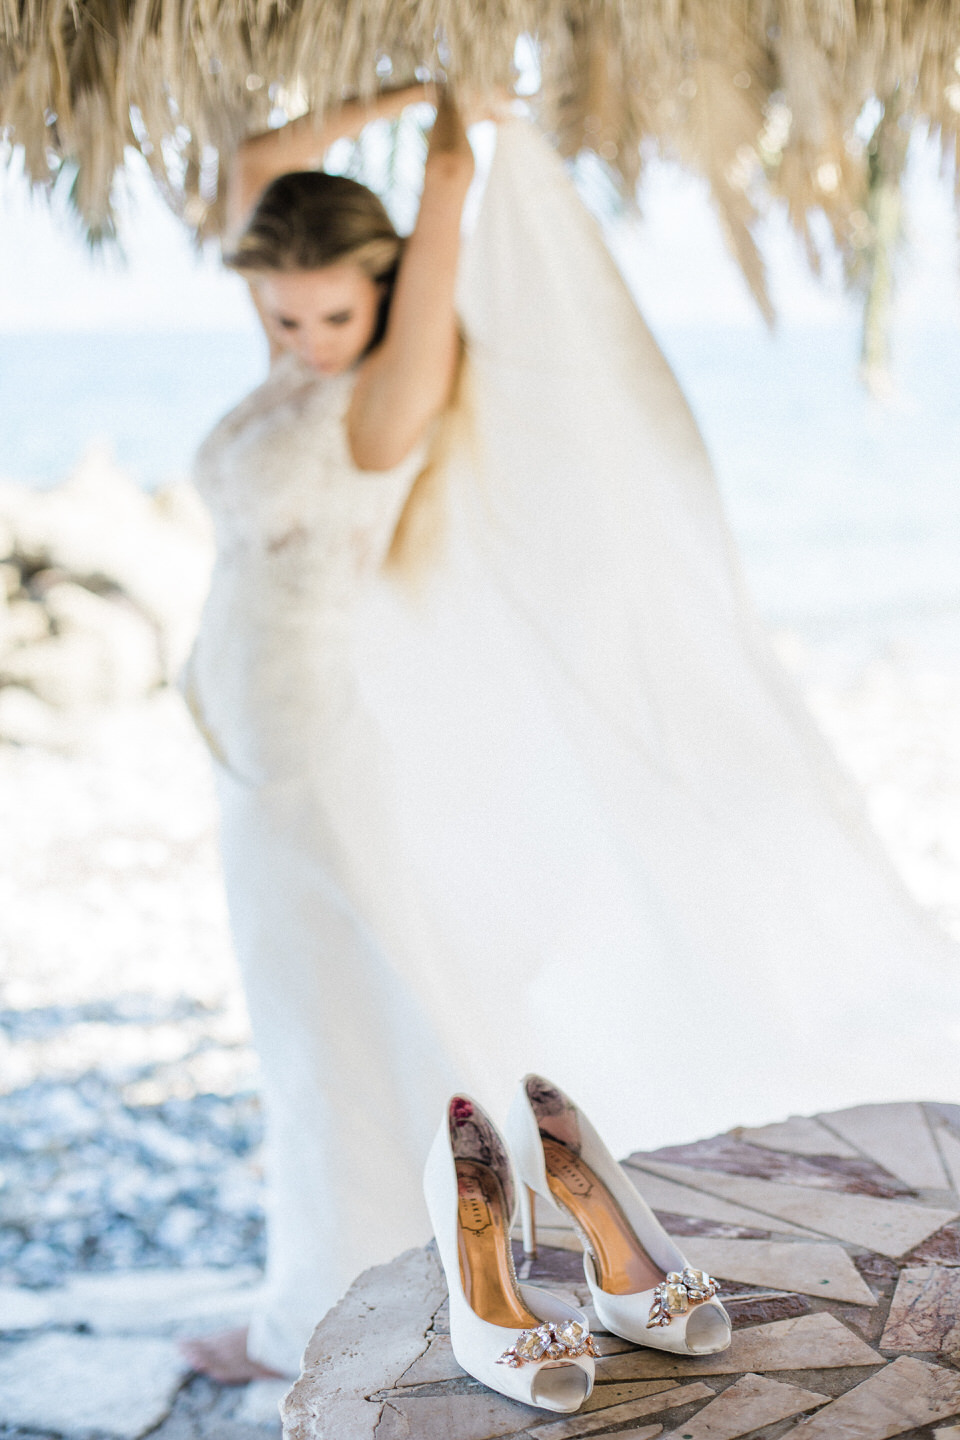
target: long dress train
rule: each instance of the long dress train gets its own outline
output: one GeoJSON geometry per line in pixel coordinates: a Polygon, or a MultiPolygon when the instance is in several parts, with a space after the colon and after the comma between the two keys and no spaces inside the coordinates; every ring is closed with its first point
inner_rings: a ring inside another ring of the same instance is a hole
{"type": "Polygon", "coordinates": [[[704,447],[679,389],[556,155],[530,125],[514,119],[499,127],[496,156],[461,271],[460,307],[469,346],[469,433],[447,462],[444,548],[412,590],[381,567],[391,531],[422,454],[385,476],[362,475],[352,467],[341,424],[353,376],[320,379],[289,358],[207,440],[197,473],[218,525],[218,563],[189,672],[190,688],[217,757],[224,862],[236,947],[243,967],[269,1114],[271,1194],[269,1297],[251,1332],[251,1354],[289,1370],[312,1325],[361,1269],[427,1237],[418,1172],[448,1090],[465,1084],[496,1110],[525,1069],[543,1071],[575,1096],[620,1150],[843,1104],[910,1097],[957,1098],[960,974],[954,949],[907,898],[864,819],[860,802],[778,670],[745,602],[704,447]]]}

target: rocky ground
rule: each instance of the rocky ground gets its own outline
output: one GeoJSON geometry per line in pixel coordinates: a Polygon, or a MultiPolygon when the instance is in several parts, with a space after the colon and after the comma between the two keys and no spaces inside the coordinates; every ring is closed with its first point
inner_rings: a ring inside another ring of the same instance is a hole
{"type": "Polygon", "coordinates": [[[61,753],[36,747],[0,747],[0,1300],[0,1433],[133,1435],[163,1423],[165,1435],[274,1433],[279,1386],[262,1383],[243,1394],[186,1377],[173,1337],[243,1322],[260,1275],[264,1244],[255,1059],[230,951],[216,851],[214,803],[205,754],[176,693],[163,689],[151,698],[103,716],[79,752],[61,753]]]}
{"type": "MultiPolygon", "coordinates": [[[[19,692],[1,716],[0,759],[0,1438],[98,1434],[131,1438],[154,1430],[166,1440],[241,1440],[275,1433],[279,1386],[269,1382],[231,1392],[184,1373],[174,1337],[242,1320],[260,1275],[264,1247],[256,1065],[229,943],[216,847],[215,808],[206,755],[176,691],[163,683],[184,619],[159,620],[145,575],[104,583],[109,557],[62,572],[38,544],[32,559],[5,572],[15,607],[32,606],[36,642],[50,646],[69,628],[52,614],[47,597],[56,584],[71,584],[136,617],[142,642],[152,626],[155,673],[109,700],[83,695],[71,712],[43,685],[49,670],[26,654],[26,642],[0,630],[0,698],[19,692]]],[[[781,637],[782,651],[830,736],[867,789],[873,813],[914,893],[960,935],[960,671],[909,649],[872,648],[853,664],[847,650],[794,635],[781,637]]],[[[193,582],[206,555],[200,533],[191,532],[193,582]]],[[[115,636],[102,655],[124,654],[130,627],[115,636]]]]}
{"type": "Polygon", "coordinates": [[[165,1434],[263,1440],[278,1432],[277,1405],[283,1382],[228,1391],[185,1373],[175,1338],[244,1322],[261,1273],[264,1245],[256,1063],[230,949],[216,849],[214,798],[206,755],[171,680],[189,642],[210,559],[209,537],[191,492],[176,488],[150,497],[95,455],[59,490],[39,496],[9,485],[0,492],[0,1436],[165,1434]]]}

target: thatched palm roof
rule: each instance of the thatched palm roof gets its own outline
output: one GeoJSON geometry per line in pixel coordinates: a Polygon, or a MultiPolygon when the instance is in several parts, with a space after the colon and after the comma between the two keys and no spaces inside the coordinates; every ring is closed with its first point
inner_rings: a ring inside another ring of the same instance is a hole
{"type": "Polygon", "coordinates": [[[516,39],[534,36],[542,69],[541,115],[566,153],[593,147],[632,190],[653,147],[674,156],[708,179],[739,262],[762,306],[766,307],[762,267],[751,236],[752,223],[770,195],[784,196],[794,225],[808,238],[811,213],[824,210],[852,275],[876,276],[875,251],[885,255],[896,229],[894,198],[910,127],[921,124],[939,131],[946,154],[955,157],[960,133],[960,0],[519,0],[67,0],[0,0],[0,127],[25,149],[28,172],[42,182],[62,160],[75,165],[74,201],[93,234],[109,225],[111,180],[127,144],[141,148],[170,200],[201,234],[218,228],[217,157],[249,129],[265,128],[292,99],[319,112],[346,93],[363,93],[431,71],[477,86],[510,82],[516,39]]]}

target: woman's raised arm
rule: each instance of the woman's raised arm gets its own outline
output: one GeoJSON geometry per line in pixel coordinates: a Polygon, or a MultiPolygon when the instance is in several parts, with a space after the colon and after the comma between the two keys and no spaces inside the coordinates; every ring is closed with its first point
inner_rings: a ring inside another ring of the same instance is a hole
{"type": "Polygon", "coordinates": [[[417,221],[401,259],[384,340],[361,366],[347,418],[347,434],[355,463],[364,470],[388,470],[405,458],[449,400],[456,372],[459,344],[455,297],[463,204],[474,172],[474,160],[461,116],[446,92],[441,95],[427,157],[422,195],[417,221]]]}

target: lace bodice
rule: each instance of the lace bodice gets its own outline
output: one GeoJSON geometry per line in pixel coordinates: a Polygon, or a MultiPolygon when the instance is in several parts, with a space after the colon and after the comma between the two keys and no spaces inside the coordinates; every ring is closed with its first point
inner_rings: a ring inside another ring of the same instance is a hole
{"type": "Polygon", "coordinates": [[[422,442],[396,468],[381,472],[360,471],[351,457],[343,422],[357,372],[321,377],[289,354],[275,364],[266,380],[219,422],[198,451],[194,478],[214,520],[217,556],[197,640],[182,681],[195,714],[220,755],[246,752],[248,762],[237,767],[261,773],[265,751],[274,752],[281,731],[294,746],[296,728],[314,730],[313,719],[342,697],[349,667],[343,664],[357,592],[380,568],[412,482],[424,463],[427,442],[422,442]]]}
{"type": "Polygon", "coordinates": [[[198,451],[195,480],[214,517],[219,565],[262,563],[286,582],[309,582],[313,594],[343,594],[364,571],[381,563],[411,481],[423,463],[422,445],[391,471],[365,472],[355,466],[348,447],[344,422],[357,371],[325,378],[308,369],[292,354],[275,362],[268,379],[219,422],[198,451]]]}

